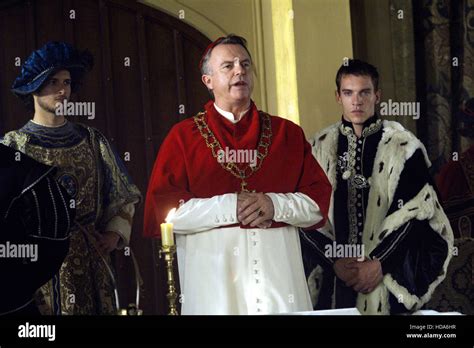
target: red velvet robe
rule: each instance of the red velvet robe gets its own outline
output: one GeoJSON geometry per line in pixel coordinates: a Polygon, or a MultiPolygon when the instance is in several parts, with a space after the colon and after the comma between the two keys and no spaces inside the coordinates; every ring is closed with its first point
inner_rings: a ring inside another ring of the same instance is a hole
{"type": "MultiPolygon", "coordinates": [[[[160,223],[164,222],[167,214],[173,208],[178,208],[180,200],[185,202],[192,198],[207,198],[228,193],[241,192],[241,180],[222,168],[206,144],[192,117],[175,125],[166,138],[160,148],[149,183],[146,200],[144,222],[144,237],[160,237],[160,223]]],[[[299,192],[306,194],[318,204],[324,219],[308,229],[324,225],[328,213],[331,191],[330,183],[312,154],[310,145],[305,138],[303,130],[291,121],[275,116],[271,116],[272,136],[268,154],[259,170],[246,179],[248,190],[256,190],[256,192],[290,193],[299,192]]],[[[256,149],[261,128],[258,110],[253,102],[248,112],[238,123],[234,124],[218,113],[214,107],[214,101],[209,101],[205,106],[205,120],[224,150],[226,146],[232,149],[256,149]]],[[[285,226],[286,224],[273,222],[272,228],[285,226]]]]}

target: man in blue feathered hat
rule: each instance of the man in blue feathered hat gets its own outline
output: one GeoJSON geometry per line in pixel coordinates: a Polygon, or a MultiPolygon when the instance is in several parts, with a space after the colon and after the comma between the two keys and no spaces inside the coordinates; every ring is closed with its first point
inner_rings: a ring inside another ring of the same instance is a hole
{"type": "Polygon", "coordinates": [[[114,314],[115,308],[113,273],[110,263],[109,252],[129,244],[134,207],[142,199],[139,190],[132,182],[121,160],[110,146],[107,140],[97,129],[68,121],[64,115],[86,116],[83,110],[95,110],[95,108],[84,108],[84,104],[95,103],[70,103],[71,93],[76,92],[86,73],[92,69],[94,57],[88,52],[79,50],[65,42],[50,42],[30,55],[24,64],[20,74],[14,82],[12,90],[24,103],[28,109],[34,111],[34,117],[18,130],[7,133],[1,142],[26,154],[44,164],[57,167],[56,179],[67,191],[72,198],[68,203],[76,208],[76,218],[72,225],[70,250],[59,272],[37,292],[36,300],[41,314],[114,314]]]}

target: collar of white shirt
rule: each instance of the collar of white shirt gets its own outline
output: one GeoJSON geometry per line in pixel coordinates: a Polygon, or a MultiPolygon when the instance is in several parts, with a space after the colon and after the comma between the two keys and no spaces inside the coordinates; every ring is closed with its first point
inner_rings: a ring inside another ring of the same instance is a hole
{"type": "Polygon", "coordinates": [[[233,113],[223,110],[216,105],[216,103],[214,103],[214,106],[217,111],[223,116],[234,124],[240,121],[245,113],[247,113],[250,108],[250,107],[244,111],[240,113],[237,120],[234,119],[234,117],[233,113]]]}

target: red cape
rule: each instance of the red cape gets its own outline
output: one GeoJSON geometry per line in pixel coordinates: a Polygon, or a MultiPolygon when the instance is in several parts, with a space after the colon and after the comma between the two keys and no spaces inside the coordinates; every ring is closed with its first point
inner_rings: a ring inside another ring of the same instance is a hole
{"type": "MultiPolygon", "coordinates": [[[[222,168],[207,146],[192,117],[175,125],[161,145],[149,183],[145,205],[144,224],[144,237],[160,237],[160,223],[164,222],[167,214],[173,208],[178,208],[180,201],[187,201],[192,198],[207,198],[228,193],[239,192],[241,180],[222,168]]],[[[312,155],[310,145],[306,140],[303,130],[291,121],[275,116],[271,116],[272,139],[268,154],[259,170],[246,179],[248,183],[247,188],[259,192],[290,193],[301,192],[312,198],[318,205],[323,215],[324,219],[312,228],[324,225],[328,213],[331,191],[331,186],[326,176],[312,155]]],[[[234,124],[218,113],[214,107],[214,101],[209,101],[205,106],[205,120],[223,148],[228,147],[232,149],[256,149],[259,140],[260,128],[259,113],[253,101],[249,111],[238,123],[234,124]]],[[[285,223],[273,223],[271,227],[282,227],[285,223]]]]}

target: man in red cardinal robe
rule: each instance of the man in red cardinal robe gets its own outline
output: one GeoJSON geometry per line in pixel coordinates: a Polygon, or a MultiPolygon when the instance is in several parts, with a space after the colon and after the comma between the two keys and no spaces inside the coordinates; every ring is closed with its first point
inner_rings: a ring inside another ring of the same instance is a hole
{"type": "Polygon", "coordinates": [[[244,38],[234,35],[229,35],[215,41],[206,49],[200,63],[203,82],[213,97],[204,107],[204,112],[175,125],[162,144],[154,166],[148,189],[145,210],[144,233],[146,237],[159,237],[161,225],[171,208],[178,208],[171,220],[176,237],[182,308],[182,314],[268,314],[313,310],[305,278],[301,254],[298,228],[313,228],[324,225],[328,212],[331,189],[328,179],[312,155],[311,148],[301,128],[290,121],[259,111],[251,99],[253,87],[253,63],[244,38]]]}

